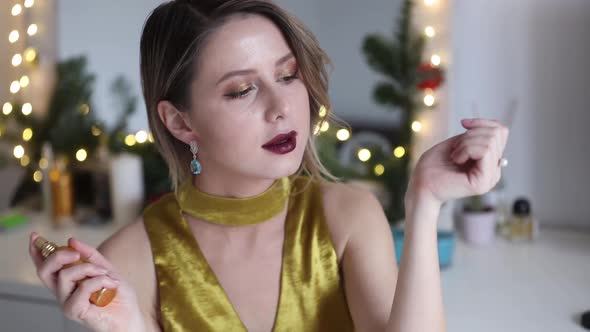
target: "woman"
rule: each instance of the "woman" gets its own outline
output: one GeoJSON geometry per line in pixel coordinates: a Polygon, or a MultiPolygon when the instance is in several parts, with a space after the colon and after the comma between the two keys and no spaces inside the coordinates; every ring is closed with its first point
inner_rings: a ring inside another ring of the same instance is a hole
{"type": "Polygon", "coordinates": [[[30,252],[41,280],[54,292],[67,317],[97,331],[435,331],[445,330],[436,242],[436,220],[444,201],[486,192],[500,179],[499,163],[509,132],[500,122],[484,119],[463,120],[466,132],[439,143],[422,155],[414,170],[405,196],[406,216],[405,248],[398,273],[391,233],[381,206],[371,193],[346,184],[322,180],[330,175],[319,163],[314,149],[312,128],[321,120],[320,107],[331,110],[327,94],[328,78],[324,67],[329,61],[311,33],[293,17],[268,1],[243,0],[223,1],[202,1],[176,0],[161,5],[152,12],[144,27],[140,45],[142,85],[151,129],[159,149],[168,164],[175,191],[145,209],[142,218],[124,227],[96,249],[72,238],[68,243],[81,253],[59,252],[42,261],[32,244],[38,235],[31,233],[30,252]],[[104,288],[119,288],[115,300],[106,307],[97,307],[87,301],[91,293],[104,288]],[[62,266],[78,259],[80,254],[90,262],[68,268],[62,266]],[[74,281],[90,277],[77,289],[74,281]]]}

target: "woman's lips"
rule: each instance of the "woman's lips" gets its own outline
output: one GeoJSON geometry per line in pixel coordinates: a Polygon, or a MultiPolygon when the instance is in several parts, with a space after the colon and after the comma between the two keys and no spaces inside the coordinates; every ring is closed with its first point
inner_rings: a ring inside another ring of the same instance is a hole
{"type": "Polygon", "coordinates": [[[274,153],[279,154],[285,154],[290,152],[294,150],[296,146],[296,139],[297,131],[292,131],[286,134],[281,134],[276,136],[271,140],[262,146],[265,149],[274,153]]]}

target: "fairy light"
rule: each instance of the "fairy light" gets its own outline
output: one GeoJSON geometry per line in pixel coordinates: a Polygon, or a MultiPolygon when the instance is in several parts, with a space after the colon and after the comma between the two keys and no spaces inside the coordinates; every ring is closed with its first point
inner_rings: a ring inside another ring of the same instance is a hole
{"type": "Polygon", "coordinates": [[[34,4],[35,3],[34,0],[25,0],[24,5],[24,7],[29,8],[31,8],[34,4]]]}
{"type": "Polygon", "coordinates": [[[87,115],[90,111],[89,105],[87,104],[82,104],[80,107],[80,113],[84,115],[87,115]]]}
{"type": "Polygon", "coordinates": [[[15,158],[19,159],[24,156],[25,152],[25,151],[22,145],[18,145],[14,147],[13,154],[15,158]]]}
{"type": "Polygon", "coordinates": [[[43,178],[43,175],[41,171],[38,170],[34,172],[33,176],[33,180],[37,183],[41,182],[43,178]]]}
{"type": "Polygon", "coordinates": [[[22,137],[25,142],[29,141],[33,136],[33,132],[31,128],[27,128],[23,130],[22,137]]]}
{"type": "Polygon", "coordinates": [[[35,49],[31,47],[30,47],[26,49],[24,53],[25,57],[25,60],[28,62],[33,62],[36,58],[37,54],[35,49]]]}
{"type": "Polygon", "coordinates": [[[29,77],[27,75],[23,75],[20,80],[19,82],[21,87],[27,87],[29,85],[30,81],[29,77]]]}
{"type": "Polygon", "coordinates": [[[84,162],[87,158],[87,151],[85,149],[81,148],[76,153],[76,159],[80,162],[84,162]]]}
{"type": "Polygon", "coordinates": [[[20,35],[18,31],[16,30],[14,30],[10,32],[8,39],[10,43],[14,43],[18,41],[20,37],[20,35]]]}
{"type": "Polygon", "coordinates": [[[380,176],[384,174],[385,169],[384,165],[380,164],[376,164],[374,168],[374,173],[376,176],[380,176]]]}
{"type": "Polygon", "coordinates": [[[434,28],[431,26],[427,26],[424,31],[425,35],[430,38],[434,37],[436,33],[434,28]]]}
{"type": "Polygon", "coordinates": [[[12,7],[11,12],[12,16],[17,16],[21,14],[22,12],[22,6],[20,4],[16,4],[12,7]]]}
{"type": "Polygon", "coordinates": [[[324,121],[321,126],[320,129],[321,132],[325,132],[329,130],[330,125],[329,124],[327,121],[324,121]]]}
{"type": "Polygon", "coordinates": [[[12,104],[8,102],[5,102],[3,105],[2,111],[4,115],[8,115],[12,112],[13,108],[12,104]]]}
{"type": "Polygon", "coordinates": [[[371,153],[368,149],[364,148],[363,148],[359,150],[357,155],[360,161],[364,162],[368,161],[371,157],[371,153]]]}
{"type": "Polygon", "coordinates": [[[148,140],[151,144],[152,143],[154,142],[154,138],[151,132],[149,133],[148,134],[148,140]]]}
{"type": "Polygon", "coordinates": [[[438,1],[436,0],[424,0],[424,4],[427,6],[432,6],[438,1]]]}
{"type": "Polygon", "coordinates": [[[320,127],[317,123],[314,127],[313,134],[315,135],[319,135],[320,133],[320,127]]]}
{"type": "Polygon", "coordinates": [[[38,26],[35,24],[30,24],[27,30],[27,34],[30,36],[32,36],[36,34],[38,30],[38,26]]]}
{"type": "Polygon", "coordinates": [[[130,134],[125,137],[124,141],[127,146],[134,146],[136,144],[136,140],[135,135],[130,134]]]}
{"type": "Polygon", "coordinates": [[[30,158],[26,155],[24,155],[24,156],[20,158],[20,162],[21,166],[25,167],[29,165],[30,161],[30,158]]]}
{"type": "Polygon", "coordinates": [[[441,63],[441,59],[439,55],[435,54],[431,56],[431,64],[434,66],[439,66],[441,63]]]}
{"type": "Polygon", "coordinates": [[[21,110],[23,115],[27,116],[31,114],[33,109],[32,104],[30,103],[24,103],[21,110]]]}
{"type": "Polygon", "coordinates": [[[44,170],[48,168],[49,164],[47,159],[45,158],[41,158],[39,161],[39,168],[43,169],[44,170]]]}
{"type": "Polygon", "coordinates": [[[97,137],[101,135],[102,134],[102,130],[98,127],[96,126],[92,126],[91,128],[91,132],[93,136],[97,137]]]}
{"type": "Polygon", "coordinates": [[[22,62],[22,55],[20,54],[15,54],[12,58],[12,64],[14,67],[18,67],[22,62]]]}
{"type": "Polygon", "coordinates": [[[142,144],[146,142],[148,139],[148,135],[146,131],[142,130],[139,130],[135,135],[135,139],[137,142],[138,143],[142,144]]]}
{"type": "Polygon", "coordinates": [[[339,129],[336,134],[337,139],[341,141],[345,141],[349,139],[350,137],[350,133],[348,129],[342,128],[343,129],[339,129]]]}
{"type": "Polygon", "coordinates": [[[399,146],[394,149],[393,154],[396,158],[402,158],[405,154],[405,148],[401,146],[399,146]]]}
{"type": "Polygon", "coordinates": [[[319,110],[319,116],[323,118],[324,117],[327,115],[327,111],[325,107],[325,106],[322,105],[319,110]]]}
{"type": "Polygon", "coordinates": [[[13,81],[10,86],[10,92],[14,94],[18,93],[20,90],[20,85],[19,81],[13,81]]]}
{"type": "Polygon", "coordinates": [[[420,132],[422,128],[422,124],[418,121],[413,121],[411,127],[414,132],[420,132]]]}
{"type": "Polygon", "coordinates": [[[434,105],[435,99],[434,95],[430,94],[428,94],[424,97],[423,101],[426,106],[430,107],[434,105]]]}

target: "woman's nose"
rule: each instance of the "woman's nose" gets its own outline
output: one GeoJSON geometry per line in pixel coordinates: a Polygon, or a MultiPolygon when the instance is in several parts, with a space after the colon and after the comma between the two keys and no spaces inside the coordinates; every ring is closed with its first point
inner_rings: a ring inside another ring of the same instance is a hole
{"type": "Polygon", "coordinates": [[[288,112],[288,104],[285,99],[285,98],[280,96],[277,92],[278,91],[274,91],[270,93],[269,100],[265,115],[267,121],[272,122],[285,118],[288,112]]]}

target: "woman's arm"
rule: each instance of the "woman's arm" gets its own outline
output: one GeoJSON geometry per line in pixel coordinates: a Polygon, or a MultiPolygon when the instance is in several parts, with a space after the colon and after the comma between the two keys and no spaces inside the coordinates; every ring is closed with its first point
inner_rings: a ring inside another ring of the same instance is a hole
{"type": "Polygon", "coordinates": [[[441,204],[415,192],[414,188],[409,188],[406,197],[405,206],[406,216],[404,232],[404,249],[402,254],[395,295],[387,327],[387,332],[410,331],[445,331],[446,327],[443,306],[437,245],[437,221],[441,204]]]}

